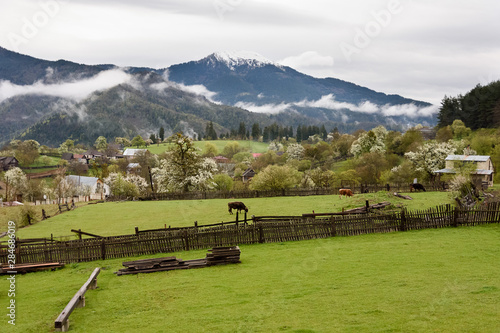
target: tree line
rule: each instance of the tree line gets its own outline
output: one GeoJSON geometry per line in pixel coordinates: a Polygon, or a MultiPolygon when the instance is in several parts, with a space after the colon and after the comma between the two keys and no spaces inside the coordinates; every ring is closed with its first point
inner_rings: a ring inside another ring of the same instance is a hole
{"type": "Polygon", "coordinates": [[[495,81],[483,86],[479,84],[464,95],[459,95],[455,97],[445,96],[442,101],[438,116],[438,127],[440,128],[451,125],[456,120],[461,120],[465,125],[473,130],[484,128],[496,128],[500,126],[500,81],[495,81]]]}
{"type": "Polygon", "coordinates": [[[270,142],[276,140],[287,139],[292,138],[300,142],[308,139],[312,136],[319,135],[324,141],[328,134],[328,133],[324,125],[319,126],[313,125],[298,125],[295,129],[291,126],[285,126],[275,123],[268,126],[261,127],[258,123],[254,123],[250,126],[247,126],[244,122],[240,122],[239,127],[226,132],[221,132],[218,136],[212,121],[206,123],[205,132],[199,135],[199,139],[209,140],[228,139],[251,140],[255,141],[270,142]]]}

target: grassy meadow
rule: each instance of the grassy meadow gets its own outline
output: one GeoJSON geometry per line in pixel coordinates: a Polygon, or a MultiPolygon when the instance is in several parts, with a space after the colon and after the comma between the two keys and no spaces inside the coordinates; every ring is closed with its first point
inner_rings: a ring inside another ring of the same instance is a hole
{"type": "MultiPolygon", "coordinates": [[[[70,315],[70,332],[335,332],[498,332],[500,327],[500,224],[492,225],[344,237],[293,242],[241,246],[241,264],[196,269],[121,276],[113,275],[128,258],[73,264],[54,272],[32,273],[16,277],[16,327],[9,325],[5,316],[0,323],[1,332],[52,332],[56,318],[74,294],[87,279],[95,267],[103,268],[97,280],[98,289],[86,292],[86,307],[77,309],[70,315]]],[[[8,284],[6,279],[0,279],[0,304],[6,314],[8,284]]],[[[169,254],[184,259],[203,258],[207,251],[192,251],[169,254]]]]}
{"type": "MultiPolygon", "coordinates": [[[[240,146],[249,152],[254,153],[263,153],[268,151],[269,144],[264,142],[259,142],[248,140],[207,140],[205,141],[194,141],[195,146],[203,151],[206,143],[210,143],[215,145],[219,153],[221,153],[226,145],[231,142],[238,142],[240,146]]],[[[170,144],[166,143],[158,144],[154,144],[147,147],[150,152],[154,154],[159,154],[163,153],[167,149],[170,144]]]]}
{"type": "MultiPolygon", "coordinates": [[[[236,215],[229,215],[226,204],[232,199],[212,199],[210,200],[148,201],[109,202],[93,205],[83,205],[72,211],[54,216],[49,219],[18,230],[17,235],[21,238],[32,238],[56,236],[65,236],[72,235],[71,229],[80,229],[84,231],[103,236],[108,236],[133,233],[136,226],[141,230],[161,228],[165,226],[179,227],[184,226],[192,226],[196,220],[199,225],[233,221],[236,215]]],[[[398,198],[389,193],[381,191],[376,193],[358,194],[353,197],[340,199],[338,195],[322,196],[257,198],[240,199],[249,207],[248,218],[252,215],[258,216],[277,215],[300,215],[304,213],[313,213],[338,212],[347,209],[364,206],[367,199],[370,204],[386,201],[393,203],[393,208],[398,209],[404,206],[411,210],[431,207],[452,202],[447,193],[441,192],[411,193],[414,200],[406,200],[398,198]]],[[[0,208],[0,232],[5,231],[9,220],[16,221],[23,208],[18,207],[0,208]]],[[[37,206],[32,208],[40,211],[43,207],[50,212],[58,211],[56,207],[37,206]]]]}

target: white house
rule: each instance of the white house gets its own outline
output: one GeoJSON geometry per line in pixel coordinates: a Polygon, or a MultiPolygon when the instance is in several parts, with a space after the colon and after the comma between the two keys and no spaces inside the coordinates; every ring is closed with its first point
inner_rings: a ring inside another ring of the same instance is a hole
{"type": "Polygon", "coordinates": [[[445,161],[445,168],[433,172],[439,175],[442,174],[452,174],[456,173],[456,169],[462,165],[470,163],[474,165],[475,170],[471,174],[473,182],[485,186],[492,186],[493,184],[494,168],[490,156],[480,155],[448,155],[445,161]]]}
{"type": "Polygon", "coordinates": [[[72,182],[77,188],[77,195],[86,196],[90,196],[90,200],[101,200],[110,194],[110,187],[102,182],[102,181],[95,177],[91,177],[72,175],[64,177],[68,182],[72,182]]]}

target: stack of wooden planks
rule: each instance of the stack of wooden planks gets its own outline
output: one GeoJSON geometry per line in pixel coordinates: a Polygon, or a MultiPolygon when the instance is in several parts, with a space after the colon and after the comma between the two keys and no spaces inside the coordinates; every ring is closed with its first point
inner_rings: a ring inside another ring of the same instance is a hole
{"type": "Polygon", "coordinates": [[[179,259],[174,256],[170,257],[137,260],[135,261],[124,262],[121,264],[127,268],[121,269],[115,273],[118,275],[134,274],[141,273],[147,273],[161,271],[180,269],[189,269],[188,265],[186,265],[182,259],[179,259]]]}
{"type": "Polygon", "coordinates": [[[209,250],[212,253],[207,253],[206,258],[189,260],[183,260],[174,256],[168,257],[148,259],[144,259],[122,263],[125,268],[115,272],[118,276],[122,275],[142,273],[147,273],[183,269],[200,268],[215,265],[234,263],[240,263],[240,254],[241,252],[238,246],[233,247],[216,247],[209,250]]]}
{"type": "Polygon", "coordinates": [[[64,264],[59,262],[53,262],[51,263],[33,263],[17,264],[12,267],[8,265],[3,265],[0,269],[0,275],[9,274],[22,274],[31,272],[35,272],[45,270],[55,270],[56,268],[60,268],[64,267],[64,264]],[[11,273],[15,271],[17,273],[11,273]]]}
{"type": "Polygon", "coordinates": [[[240,263],[240,254],[241,252],[238,246],[233,247],[216,247],[208,251],[212,253],[207,253],[206,258],[206,262],[207,266],[217,265],[222,264],[236,263],[240,263]]]}

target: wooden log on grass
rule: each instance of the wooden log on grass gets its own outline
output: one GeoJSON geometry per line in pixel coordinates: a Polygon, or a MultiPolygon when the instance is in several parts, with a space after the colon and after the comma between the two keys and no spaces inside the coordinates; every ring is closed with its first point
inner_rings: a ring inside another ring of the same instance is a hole
{"type": "Polygon", "coordinates": [[[409,196],[405,195],[402,195],[396,192],[395,191],[394,196],[404,199],[409,200],[413,200],[413,198],[409,196]]]}
{"type": "Polygon", "coordinates": [[[64,309],[60,314],[55,321],[55,332],[67,332],[69,328],[69,317],[76,307],[85,307],[85,294],[88,289],[97,289],[97,276],[100,272],[100,267],[94,269],[94,271],[86,282],[72,298],[64,309]]]}

